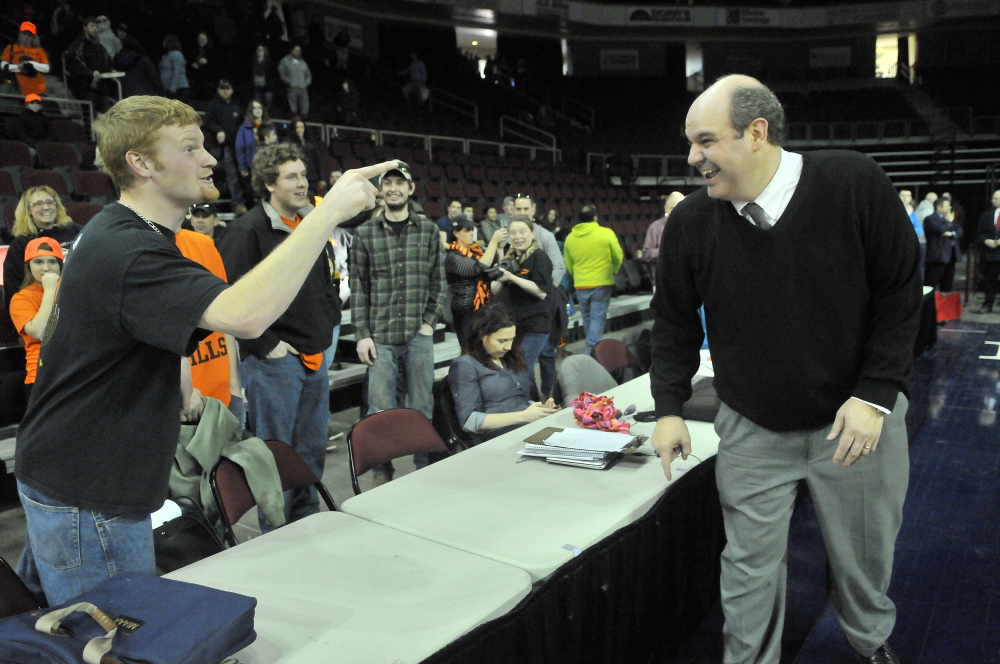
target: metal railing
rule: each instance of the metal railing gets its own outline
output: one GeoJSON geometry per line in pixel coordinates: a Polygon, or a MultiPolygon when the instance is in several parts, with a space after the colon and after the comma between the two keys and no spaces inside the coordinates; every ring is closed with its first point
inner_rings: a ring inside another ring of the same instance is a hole
{"type": "Polygon", "coordinates": [[[512,117],[504,115],[499,120],[501,138],[511,135],[525,141],[531,145],[552,151],[554,163],[557,150],[556,136],[534,126],[520,121],[512,117]]]}
{"type": "Polygon", "coordinates": [[[584,125],[593,130],[596,125],[596,113],[593,108],[574,99],[570,98],[564,97],[562,101],[562,109],[564,114],[568,117],[584,125]]]}
{"type": "MultiPolygon", "coordinates": [[[[92,125],[94,117],[93,104],[89,101],[68,98],[52,97],[46,96],[44,102],[55,102],[60,108],[62,115],[61,119],[67,119],[81,124],[92,141],[95,140],[92,125]]],[[[0,94],[0,99],[16,101],[18,108],[22,107],[24,97],[20,95],[0,94]]]]}
{"type": "Polygon", "coordinates": [[[477,104],[469,100],[437,88],[430,87],[430,95],[428,99],[429,108],[433,113],[436,105],[450,110],[459,115],[472,121],[475,128],[479,129],[479,108],[477,104]]]}

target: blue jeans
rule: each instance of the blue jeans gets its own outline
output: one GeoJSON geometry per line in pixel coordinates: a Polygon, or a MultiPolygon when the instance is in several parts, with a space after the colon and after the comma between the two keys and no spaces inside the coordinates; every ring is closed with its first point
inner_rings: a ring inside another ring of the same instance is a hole
{"type": "Polygon", "coordinates": [[[227,186],[229,190],[232,203],[235,206],[244,204],[243,190],[240,184],[239,171],[235,156],[235,151],[233,146],[226,144],[223,150],[223,163],[226,179],[227,186]]]}
{"type": "Polygon", "coordinates": [[[601,339],[605,329],[608,309],[614,286],[601,286],[596,288],[576,289],[576,293],[582,320],[582,324],[586,339],[588,354],[592,354],[593,349],[601,339]]]}
{"type": "Polygon", "coordinates": [[[94,588],[115,575],[126,572],[155,574],[155,559],[150,515],[96,512],[66,505],[48,497],[18,481],[17,485],[27,522],[24,549],[17,565],[17,574],[37,596],[42,592],[50,605],[62,603],[94,588]]]}
{"type": "Polygon", "coordinates": [[[546,344],[549,338],[549,334],[545,333],[527,333],[522,336],[521,346],[524,356],[526,366],[526,370],[532,387],[532,398],[536,398],[538,393],[535,381],[534,367],[546,344]]]}
{"type": "MultiPolygon", "coordinates": [[[[316,371],[308,370],[296,355],[289,353],[285,357],[274,359],[260,359],[251,355],[240,363],[240,372],[247,395],[248,427],[258,437],[264,440],[278,440],[289,444],[301,457],[318,478],[322,478],[326,459],[329,418],[329,384],[327,371],[322,368],[316,371]]],[[[313,487],[284,492],[286,523],[319,512],[318,495],[313,487]]],[[[268,532],[271,528],[261,519],[261,532],[268,532]]]]}
{"type": "Polygon", "coordinates": [[[274,93],[270,90],[265,88],[257,88],[255,87],[253,91],[253,97],[255,101],[261,102],[268,111],[270,111],[272,106],[274,93]]]}
{"type": "Polygon", "coordinates": [[[324,354],[323,367],[324,365],[325,370],[329,370],[335,358],[341,329],[341,325],[339,324],[333,327],[332,341],[331,345],[324,354]]]}
{"type": "MultiPolygon", "coordinates": [[[[377,356],[368,371],[368,414],[404,406],[420,411],[430,420],[433,416],[434,356],[433,337],[417,333],[407,344],[392,345],[376,344],[377,356]],[[396,394],[400,376],[405,379],[406,404],[402,403],[396,394]]],[[[417,468],[424,468],[428,463],[427,453],[414,454],[414,462],[417,468]]],[[[393,467],[391,461],[379,466],[374,469],[392,473],[393,467]]]]}
{"type": "Polygon", "coordinates": [[[540,384],[541,394],[547,397],[552,393],[556,377],[556,338],[560,334],[554,331],[548,335],[539,357],[540,384]]]}
{"type": "Polygon", "coordinates": [[[290,111],[293,115],[297,114],[304,118],[308,115],[309,109],[309,98],[307,90],[303,88],[292,88],[290,87],[287,92],[287,98],[290,111]]]}

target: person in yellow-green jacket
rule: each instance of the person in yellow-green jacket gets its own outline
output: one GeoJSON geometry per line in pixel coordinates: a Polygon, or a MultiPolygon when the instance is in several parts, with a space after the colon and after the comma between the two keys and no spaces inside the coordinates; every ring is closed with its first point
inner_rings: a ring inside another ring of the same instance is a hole
{"type": "Polygon", "coordinates": [[[597,209],[592,205],[585,205],[579,213],[578,221],[565,241],[564,258],[567,270],[573,280],[586,338],[588,354],[592,354],[594,346],[600,341],[604,331],[608,308],[613,290],[614,277],[623,262],[623,251],[615,232],[599,225],[597,209]]]}

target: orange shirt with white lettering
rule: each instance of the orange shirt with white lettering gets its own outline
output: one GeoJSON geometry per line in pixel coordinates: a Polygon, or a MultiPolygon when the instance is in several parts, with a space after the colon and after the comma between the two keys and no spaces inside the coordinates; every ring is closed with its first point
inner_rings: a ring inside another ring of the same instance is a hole
{"type": "MultiPolygon", "coordinates": [[[[223,332],[214,332],[202,340],[189,358],[191,365],[193,386],[199,390],[204,396],[213,397],[228,406],[231,400],[229,352],[223,332]]],[[[203,234],[180,228],[175,237],[176,245],[184,256],[198,263],[223,280],[227,280],[225,269],[222,259],[212,239],[203,234]]]]}

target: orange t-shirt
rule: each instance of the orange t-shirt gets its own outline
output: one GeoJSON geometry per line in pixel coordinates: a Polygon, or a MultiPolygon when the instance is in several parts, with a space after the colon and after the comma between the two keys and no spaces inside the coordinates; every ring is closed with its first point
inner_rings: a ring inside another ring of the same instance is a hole
{"type": "MultiPolygon", "coordinates": [[[[299,358],[305,367],[314,371],[320,369],[324,355],[323,353],[311,354],[300,353],[299,358]]],[[[294,231],[302,221],[302,216],[296,215],[295,219],[289,219],[282,216],[280,218],[284,224],[294,231]]]]}
{"type": "MultiPolygon", "coordinates": [[[[190,357],[193,384],[204,396],[213,397],[228,406],[231,400],[231,394],[229,385],[230,375],[229,353],[224,334],[219,332],[212,332],[209,336],[202,340],[190,357]]],[[[222,259],[212,239],[205,235],[185,229],[180,229],[175,236],[175,244],[184,256],[198,263],[223,280],[227,280],[225,269],[222,259]]]]}
{"type": "Polygon", "coordinates": [[[25,384],[31,384],[35,382],[41,342],[23,331],[26,324],[32,320],[37,314],[43,298],[44,290],[39,284],[31,284],[12,296],[9,305],[10,316],[18,332],[24,340],[26,359],[26,374],[25,384]]]}
{"type": "MultiPolygon", "coordinates": [[[[0,55],[0,60],[6,61],[19,67],[22,61],[29,60],[43,64],[50,64],[44,49],[31,47],[24,47],[17,44],[9,44],[0,55]]],[[[43,95],[46,90],[46,82],[44,74],[38,72],[33,76],[29,76],[18,73],[16,75],[22,95],[35,94],[43,95]]]]}

